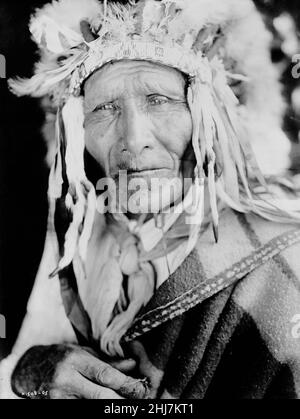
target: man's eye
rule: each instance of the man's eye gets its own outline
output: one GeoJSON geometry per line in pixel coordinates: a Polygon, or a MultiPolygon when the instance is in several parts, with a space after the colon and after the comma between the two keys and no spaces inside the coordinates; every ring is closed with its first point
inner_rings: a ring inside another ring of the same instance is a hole
{"type": "Polygon", "coordinates": [[[157,96],[150,96],[148,99],[150,105],[161,105],[169,102],[169,98],[163,96],[159,96],[155,95],[157,96]]]}
{"type": "Polygon", "coordinates": [[[99,105],[95,108],[94,112],[101,111],[114,111],[118,108],[117,107],[114,103],[106,103],[104,104],[99,105]]]}

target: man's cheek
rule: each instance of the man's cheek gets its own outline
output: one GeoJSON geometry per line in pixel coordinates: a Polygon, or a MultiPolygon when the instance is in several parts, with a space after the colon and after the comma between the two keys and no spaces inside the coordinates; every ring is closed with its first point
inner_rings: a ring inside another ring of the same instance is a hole
{"type": "Polygon", "coordinates": [[[192,124],[189,117],[185,116],[180,116],[175,117],[171,117],[165,118],[164,122],[160,125],[160,129],[157,131],[161,140],[164,144],[168,150],[173,152],[181,159],[192,137],[192,124]]]}

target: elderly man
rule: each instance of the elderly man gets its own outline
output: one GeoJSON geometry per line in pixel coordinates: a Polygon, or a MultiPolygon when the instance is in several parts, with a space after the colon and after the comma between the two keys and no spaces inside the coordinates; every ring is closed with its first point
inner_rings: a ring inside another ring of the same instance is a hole
{"type": "Polygon", "coordinates": [[[57,149],[49,184],[50,210],[48,235],[44,256],[20,336],[12,354],[1,366],[2,396],[11,397],[9,382],[18,397],[103,399],[108,398],[202,398],[215,399],[268,398],[298,398],[300,394],[300,343],[299,334],[300,290],[298,253],[300,245],[300,204],[293,181],[275,176],[269,185],[258,167],[249,140],[253,143],[265,174],[275,174],[283,169],[288,145],[279,125],[283,109],[277,75],[268,55],[270,38],[255,7],[247,0],[184,0],[141,1],[123,6],[112,2],[60,0],[39,10],[31,22],[31,33],[44,54],[33,78],[27,81],[11,81],[11,88],[18,94],[49,95],[57,109],[56,131],[57,149]],[[271,143],[274,156],[264,156],[271,143]]]}

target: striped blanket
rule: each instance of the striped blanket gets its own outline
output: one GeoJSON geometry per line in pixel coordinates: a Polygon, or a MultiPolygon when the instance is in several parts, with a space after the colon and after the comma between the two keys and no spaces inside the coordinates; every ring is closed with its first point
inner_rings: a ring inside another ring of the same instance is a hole
{"type": "Polygon", "coordinates": [[[300,256],[299,231],[289,227],[266,222],[255,216],[242,216],[227,210],[222,217],[219,245],[213,244],[210,229],[201,237],[197,248],[181,267],[161,288],[127,335],[128,350],[140,358],[141,375],[148,377],[151,384],[151,397],[158,398],[233,399],[263,399],[300,398],[300,256]]]}
{"type": "MultiPolygon", "coordinates": [[[[197,247],[181,266],[160,288],[129,330],[123,343],[128,356],[133,356],[139,360],[136,375],[148,378],[151,391],[150,398],[223,399],[300,398],[300,230],[291,225],[274,224],[252,215],[245,216],[226,209],[221,216],[219,244],[215,244],[210,227],[201,235],[197,247]]],[[[73,310],[73,330],[67,319],[60,294],[58,281],[45,281],[45,274],[52,267],[49,261],[42,266],[28,308],[28,313],[12,356],[0,365],[0,397],[12,395],[9,388],[9,376],[16,361],[29,347],[35,345],[82,341],[81,332],[84,328],[79,313],[73,310]]],[[[46,245],[45,253],[50,253],[46,245]]]]}

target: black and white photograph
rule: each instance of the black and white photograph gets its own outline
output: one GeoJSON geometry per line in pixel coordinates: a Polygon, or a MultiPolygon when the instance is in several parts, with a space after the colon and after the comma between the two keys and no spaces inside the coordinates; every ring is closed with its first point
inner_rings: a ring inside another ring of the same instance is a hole
{"type": "Polygon", "coordinates": [[[273,400],[300,399],[300,2],[294,0],[0,0],[0,399],[77,399],[102,400],[100,413],[136,416],[162,415],[189,416],[196,413],[199,400],[273,400]]]}

